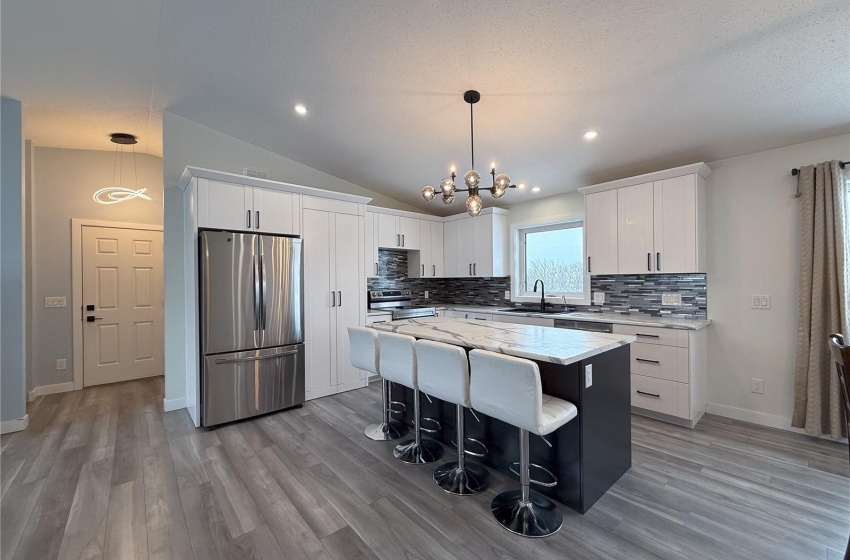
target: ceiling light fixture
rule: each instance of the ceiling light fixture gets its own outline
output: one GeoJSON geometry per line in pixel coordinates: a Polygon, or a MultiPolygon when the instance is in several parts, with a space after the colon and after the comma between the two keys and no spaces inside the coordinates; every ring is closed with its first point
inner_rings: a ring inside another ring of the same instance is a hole
{"type": "Polygon", "coordinates": [[[531,189],[534,193],[540,192],[541,188],[537,186],[536,186],[531,189]]]}
{"type": "Polygon", "coordinates": [[[595,139],[599,136],[599,132],[596,130],[588,130],[583,134],[583,138],[588,141],[594,140],[595,139]]]}
{"type": "Polygon", "coordinates": [[[114,204],[135,198],[139,198],[150,201],[152,199],[144,194],[147,188],[138,188],[138,179],[134,146],[137,142],[137,138],[133,135],[125,133],[114,133],[110,135],[110,141],[116,144],[116,151],[113,172],[113,183],[117,174],[118,180],[116,185],[107,187],[100,189],[93,194],[94,201],[100,204],[114,204]],[[128,145],[132,146],[133,162],[136,189],[133,189],[121,186],[121,182],[123,174],[123,145],[128,145]]]}
{"type": "Polygon", "coordinates": [[[301,116],[305,116],[308,112],[306,106],[300,103],[298,103],[294,105],[294,110],[297,114],[301,116]]]}
{"type": "MultiPolygon", "coordinates": [[[[457,177],[455,165],[451,166],[451,175],[441,181],[438,188],[429,185],[424,187],[421,192],[423,198],[427,201],[433,200],[437,194],[441,195],[442,201],[446,204],[453,203],[456,192],[468,192],[466,204],[468,214],[474,217],[479,215],[483,206],[482,200],[479,194],[481,177],[480,173],[474,169],[474,130],[473,107],[480,99],[480,92],[473,90],[469,90],[464,93],[463,98],[470,106],[471,158],[471,169],[464,174],[463,179],[466,189],[457,189],[454,181],[457,177]]],[[[517,188],[506,174],[496,174],[495,161],[490,166],[490,174],[492,178],[492,187],[488,189],[493,197],[497,199],[501,198],[509,188],[517,188]]]]}

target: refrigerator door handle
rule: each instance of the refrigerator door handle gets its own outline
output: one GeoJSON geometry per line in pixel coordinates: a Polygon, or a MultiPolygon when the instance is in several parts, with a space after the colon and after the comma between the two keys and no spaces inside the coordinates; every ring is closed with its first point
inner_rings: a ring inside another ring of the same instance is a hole
{"type": "Polygon", "coordinates": [[[261,303],[260,284],[260,274],[259,270],[258,257],[254,255],[253,260],[253,294],[253,318],[254,330],[256,331],[260,330],[260,307],[261,303]]]}
{"type": "Polygon", "coordinates": [[[246,357],[240,358],[218,359],[215,360],[215,364],[218,365],[234,363],[249,362],[280,358],[280,357],[298,354],[299,350],[295,349],[293,350],[288,350],[283,352],[267,355],[246,357]]]}
{"type": "Polygon", "coordinates": [[[260,254],[260,272],[261,290],[260,313],[260,322],[262,330],[265,330],[266,326],[267,285],[266,280],[266,272],[265,268],[264,255],[260,254]]]}

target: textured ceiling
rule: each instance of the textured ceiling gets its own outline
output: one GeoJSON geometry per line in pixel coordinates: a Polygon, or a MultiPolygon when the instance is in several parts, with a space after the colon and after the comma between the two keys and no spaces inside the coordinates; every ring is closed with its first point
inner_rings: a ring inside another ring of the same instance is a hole
{"type": "Polygon", "coordinates": [[[480,172],[493,160],[516,181],[543,188],[539,194],[510,192],[504,203],[564,192],[583,185],[700,160],[709,161],[847,132],[850,127],[850,4],[846,1],[739,0],[626,2],[620,1],[297,1],[79,0],[72,2],[5,0],[2,5],[2,93],[25,102],[26,135],[38,145],[109,149],[108,132],[127,131],[140,135],[139,150],[161,155],[161,113],[164,109],[352,182],[437,213],[458,212],[460,207],[423,202],[418,193],[424,183],[437,184],[453,163],[463,172],[469,167],[469,114],[461,92],[472,87],[483,93],[476,110],[476,157],[480,172]],[[311,110],[306,118],[296,117],[291,108],[299,100],[311,110]],[[601,133],[593,143],[582,141],[581,134],[592,127],[601,133]]]}

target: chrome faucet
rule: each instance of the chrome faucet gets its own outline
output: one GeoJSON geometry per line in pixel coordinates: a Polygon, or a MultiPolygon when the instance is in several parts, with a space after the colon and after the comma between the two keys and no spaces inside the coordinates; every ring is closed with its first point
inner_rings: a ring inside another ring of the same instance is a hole
{"type": "Polygon", "coordinates": [[[541,312],[545,311],[545,304],[546,306],[545,297],[545,286],[542,280],[538,279],[534,282],[533,292],[537,294],[537,287],[539,282],[541,289],[541,295],[540,310],[541,312]]]}

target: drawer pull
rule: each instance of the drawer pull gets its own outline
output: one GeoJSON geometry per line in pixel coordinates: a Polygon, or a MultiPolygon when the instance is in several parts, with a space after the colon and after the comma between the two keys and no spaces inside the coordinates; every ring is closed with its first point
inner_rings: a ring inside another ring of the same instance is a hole
{"type": "Polygon", "coordinates": [[[660,335],[656,335],[639,333],[635,333],[635,336],[640,337],[658,339],[660,339],[660,335]]]}
{"type": "Polygon", "coordinates": [[[639,358],[635,358],[636,361],[639,362],[643,363],[660,364],[660,360],[655,360],[639,358]]]}
{"type": "Polygon", "coordinates": [[[639,390],[635,391],[639,394],[647,396],[655,397],[656,398],[660,398],[660,394],[646,392],[639,390]]]}

